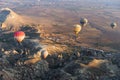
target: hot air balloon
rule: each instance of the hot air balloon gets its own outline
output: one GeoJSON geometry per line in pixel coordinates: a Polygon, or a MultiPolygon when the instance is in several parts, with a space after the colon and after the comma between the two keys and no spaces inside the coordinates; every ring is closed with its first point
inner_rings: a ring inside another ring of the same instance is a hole
{"type": "Polygon", "coordinates": [[[20,44],[22,42],[25,37],[25,33],[22,31],[18,31],[14,33],[14,37],[20,44]]]}
{"type": "Polygon", "coordinates": [[[112,22],[110,26],[113,28],[116,28],[117,26],[117,25],[114,21],[113,24],[112,22]]]}
{"type": "Polygon", "coordinates": [[[47,59],[46,58],[48,55],[49,54],[47,50],[42,50],[41,52],[41,56],[43,59],[47,59]]]}
{"type": "Polygon", "coordinates": [[[86,26],[88,22],[89,21],[85,18],[81,18],[80,23],[82,27],[86,26]]]}
{"type": "Polygon", "coordinates": [[[74,25],[74,31],[77,38],[78,34],[81,30],[81,26],[79,24],[75,24],[77,25],[74,25]]]}

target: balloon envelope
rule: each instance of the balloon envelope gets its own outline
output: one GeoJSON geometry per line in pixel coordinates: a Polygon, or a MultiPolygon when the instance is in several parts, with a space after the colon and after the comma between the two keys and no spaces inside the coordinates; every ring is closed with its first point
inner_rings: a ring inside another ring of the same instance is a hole
{"type": "Polygon", "coordinates": [[[48,55],[49,54],[47,50],[43,50],[41,53],[42,58],[45,59],[48,55]]]}
{"type": "Polygon", "coordinates": [[[114,22],[112,24],[111,22],[111,27],[114,28],[118,25],[114,22]]]}
{"type": "Polygon", "coordinates": [[[22,31],[18,31],[14,33],[14,37],[18,42],[22,42],[25,37],[25,33],[22,31]]]}
{"type": "Polygon", "coordinates": [[[83,26],[86,26],[88,22],[89,21],[85,18],[83,18],[80,20],[80,24],[83,26]]]}
{"type": "Polygon", "coordinates": [[[81,31],[81,26],[79,24],[75,24],[77,25],[74,25],[74,31],[76,35],[81,31]]]}

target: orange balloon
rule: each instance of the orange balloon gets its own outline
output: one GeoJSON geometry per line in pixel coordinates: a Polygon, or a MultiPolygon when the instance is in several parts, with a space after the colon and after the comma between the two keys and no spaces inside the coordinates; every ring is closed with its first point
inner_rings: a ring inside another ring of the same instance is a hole
{"type": "Polygon", "coordinates": [[[22,42],[25,37],[25,33],[22,31],[18,31],[14,33],[14,37],[18,42],[22,42]]]}

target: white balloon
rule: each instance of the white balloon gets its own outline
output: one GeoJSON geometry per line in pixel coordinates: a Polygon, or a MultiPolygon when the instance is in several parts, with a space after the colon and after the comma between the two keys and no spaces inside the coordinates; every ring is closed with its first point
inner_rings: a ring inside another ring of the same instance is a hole
{"type": "Polygon", "coordinates": [[[48,55],[49,54],[47,50],[42,50],[41,53],[41,57],[44,59],[46,59],[48,55]]]}

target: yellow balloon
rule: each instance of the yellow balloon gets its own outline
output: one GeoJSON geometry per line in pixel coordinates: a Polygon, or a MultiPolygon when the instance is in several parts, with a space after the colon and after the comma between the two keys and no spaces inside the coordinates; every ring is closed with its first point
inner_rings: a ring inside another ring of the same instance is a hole
{"type": "Polygon", "coordinates": [[[77,25],[74,25],[74,31],[77,36],[78,34],[81,30],[81,26],[79,24],[75,24],[77,25]]]}

